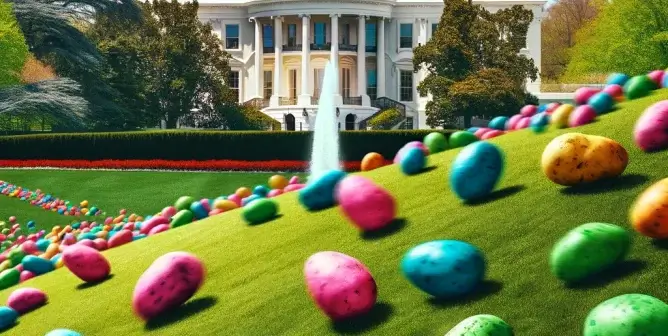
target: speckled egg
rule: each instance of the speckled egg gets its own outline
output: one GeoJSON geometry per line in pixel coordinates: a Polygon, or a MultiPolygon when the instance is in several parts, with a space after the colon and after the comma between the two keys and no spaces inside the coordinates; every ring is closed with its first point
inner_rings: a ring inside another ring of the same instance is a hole
{"type": "Polygon", "coordinates": [[[595,307],[589,314],[584,323],[583,336],[665,336],[668,331],[668,305],[662,301],[654,297],[643,294],[625,294],[607,300],[595,307]]]}
{"type": "Polygon", "coordinates": [[[324,251],[313,254],[305,261],[304,274],[308,292],[318,307],[329,317],[334,320],[340,320],[363,314],[371,310],[377,301],[377,288],[375,280],[365,265],[357,259],[342,253],[331,251],[324,251]]]}
{"type": "Polygon", "coordinates": [[[67,248],[63,251],[62,258],[64,264],[71,272],[82,280],[88,282],[94,282],[103,280],[109,275],[111,270],[110,265],[106,258],[98,250],[82,245],[74,245],[67,248]]]}
{"type": "Polygon", "coordinates": [[[633,228],[638,232],[648,237],[658,239],[664,239],[668,238],[668,177],[657,182],[644,191],[636,200],[632,206],[630,212],[630,218],[633,228]]]}
{"type": "Polygon", "coordinates": [[[336,198],[345,217],[347,217],[355,226],[364,231],[373,231],[384,227],[394,220],[396,213],[396,205],[394,197],[386,190],[372,181],[362,176],[356,175],[349,175],[340,182],[336,190],[336,198]]]}
{"type": "Polygon", "coordinates": [[[502,319],[493,315],[481,314],[479,315],[471,316],[462,321],[449,331],[445,336],[515,336],[512,327],[502,319]]]}
{"type": "Polygon", "coordinates": [[[423,291],[435,297],[444,298],[456,297],[470,293],[484,278],[486,265],[483,255],[476,247],[466,242],[454,240],[438,240],[421,244],[412,248],[406,253],[401,262],[401,269],[408,280],[414,285],[423,291]]]}
{"type": "Polygon", "coordinates": [[[569,232],[554,245],[550,258],[550,266],[553,274],[561,280],[568,282],[576,282],[600,272],[623,260],[629,249],[631,242],[630,234],[620,226],[604,223],[588,223],[577,227],[569,232]]]}
{"type": "Polygon", "coordinates": [[[47,296],[42,290],[34,288],[30,288],[26,287],[15,290],[10,294],[7,300],[7,306],[8,306],[16,311],[21,314],[31,311],[43,305],[47,302],[47,296]]]}
{"type": "Polygon", "coordinates": [[[501,150],[496,146],[488,142],[476,142],[465,147],[456,157],[451,167],[449,179],[452,190],[459,198],[466,201],[478,199],[486,196],[492,192],[500,178],[504,167],[504,159],[501,150]]]}

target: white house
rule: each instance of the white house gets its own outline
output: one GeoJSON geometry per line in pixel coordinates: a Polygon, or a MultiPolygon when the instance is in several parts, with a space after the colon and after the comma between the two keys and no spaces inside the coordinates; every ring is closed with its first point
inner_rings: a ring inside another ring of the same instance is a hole
{"type": "MultiPolygon", "coordinates": [[[[200,19],[213,25],[214,31],[222,39],[224,47],[232,56],[229,85],[237,91],[239,102],[251,103],[261,107],[265,113],[281,122],[283,130],[308,130],[312,128],[325,66],[328,60],[333,59],[340,71],[338,92],[335,97],[339,121],[339,129],[351,130],[363,127],[366,120],[382,107],[395,106],[406,113],[405,128],[427,128],[424,107],[430,97],[420,97],[415,88],[426,72],[413,73],[412,48],[427,41],[439,22],[443,7],[442,0],[200,0],[200,19]]],[[[540,69],[541,47],[541,22],[545,0],[473,0],[493,12],[519,3],[534,12],[534,20],[529,27],[526,49],[521,52],[532,58],[540,69]]],[[[537,93],[540,87],[540,80],[526,84],[530,92],[537,93]]]]}

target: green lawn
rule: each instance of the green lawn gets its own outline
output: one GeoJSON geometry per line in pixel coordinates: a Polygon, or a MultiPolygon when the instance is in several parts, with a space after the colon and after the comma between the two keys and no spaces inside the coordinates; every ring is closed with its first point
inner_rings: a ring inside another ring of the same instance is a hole
{"type": "MultiPolygon", "coordinates": [[[[79,287],[80,281],[64,268],[24,284],[45,290],[51,298],[48,305],[20,318],[20,323],[8,333],[15,335],[39,335],[55,328],[71,328],[87,336],[96,335],[316,335],[365,334],[382,335],[442,335],[465,317],[482,313],[498,315],[512,325],[517,335],[538,336],[562,336],[581,335],[582,325],[589,310],[604,300],[623,293],[645,293],[668,301],[668,289],[665,285],[668,251],[653,245],[649,239],[635,234],[629,260],[587,287],[567,288],[550,274],[547,259],[554,243],[570,229],[584,223],[598,221],[628,226],[628,209],[638,194],[652,183],[665,177],[668,166],[668,153],[644,154],[632,144],[632,129],[636,119],[648,104],[668,98],[668,90],[662,90],[647,98],[623,104],[622,108],[585,127],[534,135],[527,129],[492,140],[506,152],[507,168],[495,200],[477,205],[462,205],[450,191],[447,180],[449,166],[458,150],[431,156],[430,162],[436,169],[411,177],[402,176],[395,165],[364,174],[390,190],[398,198],[399,216],[406,221],[401,229],[384,237],[363,237],[343,219],[338,208],[309,214],[298,204],[295,192],[278,198],[283,217],[259,226],[249,227],[241,221],[239,211],[234,211],[105,252],[112,264],[113,278],[97,286],[86,288],[79,287]],[[416,244],[435,239],[460,239],[478,246],[484,253],[488,262],[487,282],[473,296],[453,302],[433,302],[401,276],[399,264],[404,253],[416,244]],[[334,326],[315,307],[306,292],[302,271],[304,262],[311,254],[323,250],[335,250],[357,257],[369,267],[379,286],[379,305],[365,320],[334,326]],[[608,136],[622,143],[630,153],[630,163],[624,175],[608,186],[575,191],[557,186],[542,176],[539,160],[543,149],[555,135],[573,131],[608,136]],[[161,324],[146,325],[132,314],[131,297],[136,280],[154,259],[165,253],[179,250],[192,252],[202,259],[209,272],[203,287],[190,304],[163,319],[161,324]]],[[[200,183],[183,181],[184,190],[170,183],[170,178],[147,181],[138,178],[130,184],[130,172],[121,188],[121,181],[102,178],[87,182],[87,173],[76,172],[70,183],[60,182],[56,174],[51,181],[33,179],[30,172],[21,183],[38,186],[77,199],[86,197],[77,181],[95,184],[91,198],[106,194],[105,199],[122,198],[142,211],[154,211],[157,207],[148,203],[149,196],[163,203],[185,193],[214,188],[212,178],[200,183]]],[[[0,292],[0,301],[5,299],[12,289],[0,292]]]]}
{"type": "MultiPolygon", "coordinates": [[[[156,213],[166,206],[172,204],[180,195],[189,195],[199,198],[212,198],[233,193],[239,186],[246,186],[251,188],[259,184],[266,184],[272,173],[257,173],[149,172],[95,171],[50,170],[0,170],[0,179],[32,190],[41,189],[45,192],[78,205],[82,200],[88,200],[91,205],[97,206],[111,216],[118,215],[120,209],[127,209],[129,214],[133,212],[143,216],[156,213]]],[[[22,225],[33,219],[39,229],[49,229],[56,225],[65,225],[75,221],[76,217],[60,215],[31,205],[27,202],[0,194],[0,220],[5,220],[14,214],[22,225]]],[[[97,219],[104,220],[104,216],[97,219]]],[[[80,218],[91,219],[85,216],[80,218]]]]}

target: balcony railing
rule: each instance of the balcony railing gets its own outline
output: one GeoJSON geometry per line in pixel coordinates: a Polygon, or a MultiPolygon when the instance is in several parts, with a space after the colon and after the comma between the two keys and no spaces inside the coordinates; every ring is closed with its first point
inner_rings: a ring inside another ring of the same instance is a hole
{"type": "Polygon", "coordinates": [[[373,100],[371,105],[379,109],[376,113],[364,119],[358,123],[358,129],[362,130],[366,130],[368,121],[379,114],[390,108],[395,108],[399,111],[400,115],[400,120],[404,120],[406,117],[406,105],[392,99],[385,97],[380,97],[374,100],[373,100]]]}
{"type": "Polygon", "coordinates": [[[339,51],[344,51],[357,52],[357,45],[347,44],[339,44],[339,51]]]}
{"type": "MultiPolygon", "coordinates": [[[[310,51],[331,51],[331,43],[321,44],[310,43],[310,51]]],[[[287,45],[282,45],[282,51],[287,52],[302,51],[302,44],[289,44],[287,45]]],[[[357,52],[359,46],[355,44],[339,44],[339,51],[357,52]]],[[[273,47],[263,47],[263,54],[272,54],[275,52],[275,48],[273,47]]],[[[377,52],[377,46],[366,46],[365,49],[366,52],[373,53],[377,52]]]]}
{"type": "Polygon", "coordinates": [[[330,43],[322,44],[318,44],[312,43],[310,46],[310,50],[313,51],[327,51],[331,50],[331,45],[330,43]]]}
{"type": "Polygon", "coordinates": [[[365,49],[366,52],[373,53],[377,52],[377,47],[375,46],[366,46],[365,49]]]}
{"type": "Polygon", "coordinates": [[[279,105],[281,106],[285,106],[296,105],[297,103],[297,99],[293,97],[280,97],[279,101],[279,105]]]}
{"type": "Polygon", "coordinates": [[[301,51],[302,49],[302,45],[300,44],[296,44],[292,45],[284,45],[283,44],[282,49],[284,52],[297,51],[301,51]]]}
{"type": "Polygon", "coordinates": [[[274,53],[275,49],[273,46],[271,47],[263,47],[263,53],[274,53]]]}
{"type": "Polygon", "coordinates": [[[269,99],[257,98],[253,98],[243,103],[244,106],[250,106],[254,107],[258,109],[262,109],[268,107],[269,105],[269,99]]]}
{"type": "Polygon", "coordinates": [[[362,105],[362,100],[361,96],[359,97],[342,97],[343,105],[362,105]]]}

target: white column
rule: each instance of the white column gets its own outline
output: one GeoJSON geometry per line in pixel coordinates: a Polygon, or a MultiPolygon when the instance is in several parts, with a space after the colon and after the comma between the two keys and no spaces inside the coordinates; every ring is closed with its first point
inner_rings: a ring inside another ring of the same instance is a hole
{"type": "Polygon", "coordinates": [[[282,76],[281,78],[282,59],[281,55],[282,51],[282,29],[283,17],[277,16],[273,17],[274,21],[274,27],[273,25],[274,33],[274,75],[273,73],[274,78],[272,91],[272,95],[270,101],[270,106],[275,107],[279,106],[279,102],[281,94],[281,89],[282,87],[281,82],[282,76]]]}
{"type": "MultiPolygon", "coordinates": [[[[337,78],[341,76],[341,72],[339,68],[339,35],[338,18],[342,15],[338,14],[331,14],[331,37],[330,41],[331,47],[330,62],[332,62],[336,69],[338,75],[337,78]]],[[[338,80],[336,86],[335,84],[334,102],[336,106],[342,105],[342,98],[340,94],[340,80],[338,80]]]]}
{"type": "MultiPolygon", "coordinates": [[[[428,101],[428,97],[421,97],[418,92],[417,87],[427,76],[427,70],[425,65],[422,65],[417,74],[414,78],[416,78],[415,87],[415,91],[414,91],[416,95],[415,100],[417,103],[417,115],[414,121],[418,128],[426,128],[426,112],[426,104],[428,101]]],[[[428,31],[427,26],[428,22],[426,18],[418,19],[418,44],[424,46],[427,42],[427,37],[428,31]]]]}
{"type": "Polygon", "coordinates": [[[358,34],[357,41],[358,45],[357,52],[357,65],[358,93],[361,98],[363,106],[370,106],[370,99],[366,91],[367,87],[366,60],[366,43],[365,39],[366,27],[366,16],[360,15],[358,23],[358,34]]]}
{"type": "Polygon", "coordinates": [[[527,33],[526,42],[529,53],[529,57],[533,59],[534,63],[538,70],[538,79],[532,83],[530,79],[527,79],[527,89],[529,92],[536,93],[540,92],[541,81],[540,77],[541,65],[541,23],[543,15],[544,15],[542,7],[537,6],[533,8],[534,18],[530,25],[527,33]]]}
{"type": "Polygon", "coordinates": [[[255,21],[255,49],[254,60],[256,72],[256,98],[263,98],[263,85],[264,79],[263,72],[263,54],[262,31],[262,26],[258,18],[252,17],[248,21],[255,21]]]}
{"type": "Polygon", "coordinates": [[[301,92],[298,98],[298,106],[308,106],[312,104],[309,86],[309,79],[310,69],[309,65],[310,59],[310,51],[309,36],[310,26],[309,22],[310,16],[305,14],[298,15],[302,18],[302,51],[301,56],[302,60],[301,69],[301,92]]]}
{"type": "Polygon", "coordinates": [[[386,97],[386,81],[385,77],[386,73],[385,62],[385,18],[381,17],[378,21],[377,28],[378,32],[377,37],[377,50],[376,54],[377,74],[377,97],[386,97]]]}

